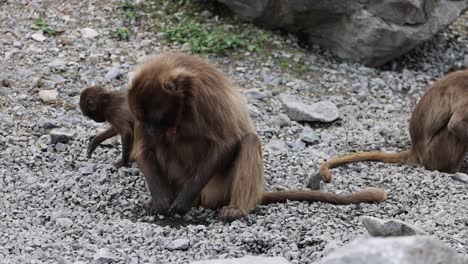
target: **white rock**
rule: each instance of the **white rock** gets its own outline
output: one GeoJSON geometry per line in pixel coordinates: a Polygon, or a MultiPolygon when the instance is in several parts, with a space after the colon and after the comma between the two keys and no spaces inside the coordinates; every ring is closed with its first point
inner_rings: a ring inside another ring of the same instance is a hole
{"type": "Polygon", "coordinates": [[[36,41],[38,42],[42,42],[47,38],[42,34],[44,33],[40,30],[35,33],[31,35],[31,38],[36,41]]]}
{"type": "Polygon", "coordinates": [[[81,34],[83,38],[94,38],[98,36],[100,34],[97,31],[91,28],[82,28],[81,30],[81,34]]]}
{"type": "Polygon", "coordinates": [[[187,239],[176,239],[166,245],[166,248],[170,250],[184,250],[188,249],[189,245],[190,245],[190,241],[187,239]]]}
{"type": "Polygon", "coordinates": [[[279,97],[282,103],[286,113],[292,120],[297,121],[316,122],[314,121],[325,122],[331,122],[339,118],[339,111],[335,104],[329,101],[323,101],[311,104],[306,104],[301,102],[294,96],[287,94],[280,94],[279,97]]]}
{"type": "Polygon", "coordinates": [[[40,90],[38,94],[39,98],[44,102],[50,102],[56,100],[58,96],[58,92],[55,90],[40,90]]]}
{"type": "Polygon", "coordinates": [[[106,74],[105,77],[107,80],[111,80],[117,78],[120,74],[121,76],[121,72],[120,69],[116,67],[112,67],[106,74]]]}
{"type": "Polygon", "coordinates": [[[190,262],[192,264],[289,264],[289,263],[285,258],[281,257],[271,257],[251,256],[247,256],[240,258],[222,259],[218,259],[206,260],[190,262]]]}
{"type": "Polygon", "coordinates": [[[191,47],[190,43],[186,42],[188,43],[184,43],[181,48],[181,51],[187,52],[191,50],[191,47]]]}
{"type": "Polygon", "coordinates": [[[112,263],[117,261],[119,259],[107,248],[101,248],[96,252],[93,259],[99,263],[112,263]]]}

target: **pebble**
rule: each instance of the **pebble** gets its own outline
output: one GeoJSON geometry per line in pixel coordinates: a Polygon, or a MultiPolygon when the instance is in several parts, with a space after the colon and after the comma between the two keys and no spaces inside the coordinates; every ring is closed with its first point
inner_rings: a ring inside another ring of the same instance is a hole
{"type": "Polygon", "coordinates": [[[91,28],[82,28],[81,31],[80,31],[83,38],[95,38],[100,34],[97,31],[91,28]]]}
{"type": "Polygon", "coordinates": [[[213,17],[213,13],[208,10],[204,10],[204,11],[200,13],[200,16],[205,18],[209,18],[213,17]]]}
{"type": "Polygon", "coordinates": [[[271,96],[271,93],[267,92],[263,92],[258,90],[259,89],[252,89],[244,91],[244,95],[249,99],[256,100],[260,100],[271,96]]]}
{"type": "Polygon", "coordinates": [[[55,90],[42,90],[40,91],[39,91],[38,95],[41,100],[46,103],[56,101],[58,97],[58,92],[55,90]]]}
{"type": "Polygon", "coordinates": [[[120,69],[116,67],[112,67],[107,73],[106,72],[105,79],[110,80],[112,80],[116,78],[121,75],[121,73],[120,69]]]}
{"type": "Polygon", "coordinates": [[[191,44],[187,42],[185,43],[181,46],[181,51],[186,52],[191,51],[192,47],[191,49],[191,44]]]}
{"type": "Polygon", "coordinates": [[[318,143],[320,139],[318,133],[314,131],[314,130],[307,126],[303,130],[301,138],[303,142],[314,144],[318,143]]]}
{"type": "Polygon", "coordinates": [[[105,248],[101,248],[95,253],[94,258],[94,260],[99,263],[113,263],[119,260],[109,249],[105,248]]]}
{"type": "Polygon", "coordinates": [[[59,143],[67,143],[75,137],[75,133],[70,132],[66,132],[59,129],[52,129],[49,134],[50,134],[51,142],[49,142],[53,145],[59,143]]]}
{"type": "Polygon", "coordinates": [[[185,250],[189,248],[190,242],[188,239],[177,239],[175,240],[174,240],[165,246],[170,250],[185,250]]]}
{"type": "Polygon", "coordinates": [[[67,228],[68,229],[73,225],[73,221],[71,219],[67,218],[59,218],[55,219],[56,224],[63,228],[67,228]]]}
{"type": "Polygon", "coordinates": [[[31,38],[36,41],[38,42],[42,42],[46,40],[46,38],[43,34],[41,30],[40,30],[35,33],[31,35],[31,38]]]}
{"type": "Polygon", "coordinates": [[[289,126],[291,122],[290,118],[287,115],[283,114],[278,114],[278,115],[269,120],[268,124],[272,126],[277,126],[281,128],[289,126]]]}

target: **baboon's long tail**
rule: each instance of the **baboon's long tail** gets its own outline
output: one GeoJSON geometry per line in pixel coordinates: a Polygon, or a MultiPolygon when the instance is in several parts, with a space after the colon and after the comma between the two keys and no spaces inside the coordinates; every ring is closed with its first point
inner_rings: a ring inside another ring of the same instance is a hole
{"type": "Polygon", "coordinates": [[[378,161],[386,163],[401,163],[406,164],[409,156],[410,150],[405,150],[397,153],[375,152],[363,152],[352,154],[347,155],[340,157],[332,159],[322,164],[320,168],[320,173],[324,182],[329,183],[332,178],[330,171],[330,169],[335,167],[350,163],[364,161],[378,161]]]}
{"type": "Polygon", "coordinates": [[[274,203],[284,203],[288,200],[295,201],[320,202],[324,202],[334,204],[343,205],[363,203],[368,203],[381,202],[385,200],[387,196],[385,191],[383,189],[370,187],[357,192],[349,194],[339,195],[320,191],[304,190],[279,191],[277,192],[264,192],[261,203],[263,205],[274,203]]]}

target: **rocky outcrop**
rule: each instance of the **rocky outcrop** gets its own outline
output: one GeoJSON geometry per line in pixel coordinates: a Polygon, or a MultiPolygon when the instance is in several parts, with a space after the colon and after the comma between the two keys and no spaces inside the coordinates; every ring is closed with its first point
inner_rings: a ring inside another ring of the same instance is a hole
{"type": "Polygon", "coordinates": [[[358,239],[349,244],[337,249],[329,255],[322,259],[318,264],[347,264],[352,263],[369,264],[373,264],[377,263],[382,264],[438,264],[442,263],[459,264],[468,264],[468,256],[459,254],[453,249],[448,247],[436,239],[428,236],[408,236],[410,237],[358,239]]]}
{"type": "Polygon", "coordinates": [[[351,59],[369,66],[379,66],[407,52],[419,44],[429,39],[439,31],[454,21],[468,5],[468,0],[384,0],[380,1],[362,0],[316,0],[312,1],[300,0],[216,0],[226,5],[240,17],[271,28],[280,28],[303,35],[309,42],[318,44],[329,49],[340,57],[351,59]]]}

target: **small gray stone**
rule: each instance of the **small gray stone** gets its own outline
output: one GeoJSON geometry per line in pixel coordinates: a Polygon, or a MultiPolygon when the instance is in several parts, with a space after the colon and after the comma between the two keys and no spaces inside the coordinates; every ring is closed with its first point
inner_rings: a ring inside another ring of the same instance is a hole
{"type": "Polygon", "coordinates": [[[47,38],[42,34],[44,33],[40,30],[35,33],[31,35],[31,38],[36,41],[38,42],[42,42],[47,38]]]}
{"type": "Polygon", "coordinates": [[[465,68],[468,68],[468,54],[466,54],[465,53],[464,58],[463,64],[465,68]]]}
{"type": "Polygon", "coordinates": [[[272,257],[252,256],[245,256],[241,258],[219,259],[206,260],[190,262],[192,264],[289,264],[289,263],[285,258],[281,257],[272,257]]]}
{"type": "Polygon", "coordinates": [[[166,248],[170,250],[184,250],[188,249],[189,245],[190,245],[190,241],[187,239],[176,239],[166,245],[166,248]]]}
{"type": "Polygon", "coordinates": [[[114,79],[121,75],[121,73],[120,69],[116,67],[113,67],[106,73],[105,78],[105,79],[110,80],[114,79]]]}
{"type": "Polygon", "coordinates": [[[59,142],[55,145],[55,149],[59,152],[65,152],[67,149],[67,145],[66,145],[62,143],[59,142]]]}
{"type": "Polygon", "coordinates": [[[459,254],[453,249],[447,246],[438,240],[428,236],[411,236],[407,237],[358,239],[334,251],[329,255],[320,260],[317,264],[348,264],[352,263],[367,264],[373,264],[377,263],[382,264],[438,264],[442,263],[459,264],[468,264],[468,256],[459,254]]]}
{"type": "Polygon", "coordinates": [[[308,105],[301,102],[295,97],[291,95],[287,94],[280,94],[279,97],[287,114],[292,120],[296,121],[317,122],[315,121],[324,122],[331,122],[339,118],[339,113],[338,109],[335,104],[329,101],[323,101],[308,105]]]}
{"type": "Polygon", "coordinates": [[[149,39],[145,39],[140,42],[140,43],[142,47],[146,47],[151,45],[152,41],[149,39]]]}
{"type": "Polygon", "coordinates": [[[249,99],[258,100],[263,99],[269,96],[271,96],[271,93],[267,92],[262,92],[257,89],[252,89],[244,91],[244,95],[249,99]]]}
{"type": "Polygon", "coordinates": [[[44,102],[50,102],[56,100],[58,96],[58,92],[55,90],[40,90],[38,94],[39,98],[44,102]]]}
{"type": "Polygon", "coordinates": [[[200,16],[206,18],[210,18],[214,15],[213,14],[212,12],[208,10],[204,10],[204,11],[200,13],[200,16]]]}
{"type": "Polygon", "coordinates": [[[279,114],[268,121],[269,124],[273,126],[277,126],[281,128],[289,126],[291,121],[289,117],[287,115],[283,114],[279,114]]]}
{"type": "Polygon", "coordinates": [[[58,129],[52,129],[50,132],[51,144],[56,144],[60,142],[61,143],[66,143],[73,139],[75,137],[75,133],[68,132],[62,131],[58,129]]]}
{"type": "Polygon", "coordinates": [[[364,216],[360,219],[366,229],[370,235],[375,236],[381,237],[394,236],[405,236],[420,235],[424,235],[428,233],[419,228],[411,225],[400,220],[395,219],[385,220],[379,219],[374,217],[364,216]]]}
{"type": "Polygon", "coordinates": [[[256,106],[252,105],[249,104],[248,107],[249,112],[251,117],[255,118],[261,116],[261,113],[256,106]]]}
{"type": "Polygon", "coordinates": [[[322,180],[322,176],[320,172],[318,171],[314,173],[308,178],[307,177],[306,186],[312,190],[320,190],[321,185],[320,185],[322,180]]]}
{"type": "Polygon", "coordinates": [[[414,76],[412,72],[405,68],[404,70],[403,68],[402,75],[404,81],[414,80],[414,76]]]}
{"type": "Polygon", "coordinates": [[[460,182],[467,183],[468,183],[468,175],[463,173],[456,173],[455,175],[449,176],[453,179],[460,182]]]}
{"type": "Polygon", "coordinates": [[[379,78],[374,78],[372,81],[374,84],[379,86],[384,87],[387,85],[385,81],[383,79],[379,78]]]}
{"type": "Polygon", "coordinates": [[[275,86],[280,84],[282,81],[281,77],[278,76],[273,74],[268,73],[266,69],[263,69],[261,72],[261,77],[263,78],[263,82],[267,83],[267,84],[275,86]]]}
{"type": "Polygon", "coordinates": [[[77,162],[78,172],[82,174],[83,175],[88,175],[93,174],[96,170],[97,165],[93,163],[85,162],[77,162]]]}
{"type": "Polygon", "coordinates": [[[47,150],[49,145],[51,141],[51,140],[50,136],[46,135],[43,135],[38,139],[36,143],[36,147],[37,147],[42,150],[47,150]]]}
{"type": "Polygon", "coordinates": [[[58,59],[56,59],[48,63],[48,66],[52,68],[60,70],[64,70],[66,67],[66,62],[62,60],[58,59]]]}
{"type": "Polygon", "coordinates": [[[118,258],[107,248],[101,248],[96,252],[94,256],[94,260],[100,263],[112,263],[118,261],[118,258]]]}
{"type": "Polygon", "coordinates": [[[181,51],[187,52],[191,50],[191,44],[187,42],[183,44],[181,48],[181,51]]]}
{"type": "Polygon", "coordinates": [[[59,218],[55,219],[56,224],[63,228],[69,228],[73,225],[73,221],[69,218],[59,218]]]}
{"type": "Polygon", "coordinates": [[[302,133],[301,140],[307,143],[314,144],[318,143],[319,141],[319,135],[311,128],[307,126],[308,127],[305,127],[302,133]]]}
{"type": "Polygon", "coordinates": [[[271,151],[276,152],[282,151],[287,149],[287,145],[283,140],[277,139],[271,139],[268,144],[268,147],[271,151]]]}

